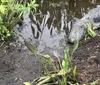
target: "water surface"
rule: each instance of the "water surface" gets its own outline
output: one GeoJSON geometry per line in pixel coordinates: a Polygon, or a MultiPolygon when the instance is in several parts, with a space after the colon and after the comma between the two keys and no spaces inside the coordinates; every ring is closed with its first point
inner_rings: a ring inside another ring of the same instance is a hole
{"type": "MultiPolygon", "coordinates": [[[[99,6],[100,2],[99,0],[49,0],[51,1],[47,0],[37,0],[37,2],[39,5],[39,6],[35,12],[34,10],[29,14],[28,12],[24,18],[23,25],[20,27],[18,27],[19,30],[21,35],[26,39],[28,39],[37,45],[39,50],[42,51],[43,51],[45,47],[49,47],[51,48],[60,46],[63,42],[67,43],[67,37],[69,32],[67,23],[70,22],[71,19],[75,17],[79,18],[79,19],[83,17],[89,10],[94,8],[98,6],[99,6]]],[[[23,41],[23,39],[21,38],[18,40],[23,41]]]]}

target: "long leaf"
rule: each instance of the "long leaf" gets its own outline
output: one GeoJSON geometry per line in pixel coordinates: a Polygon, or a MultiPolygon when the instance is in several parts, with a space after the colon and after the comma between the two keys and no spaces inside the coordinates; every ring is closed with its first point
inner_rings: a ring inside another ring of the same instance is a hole
{"type": "Polygon", "coordinates": [[[88,34],[92,37],[95,37],[97,35],[93,30],[91,27],[91,24],[89,22],[87,25],[87,30],[88,34]]]}
{"type": "Polygon", "coordinates": [[[75,79],[76,73],[76,66],[74,66],[73,73],[75,79]]]}
{"type": "Polygon", "coordinates": [[[25,40],[24,41],[26,46],[36,57],[37,55],[37,47],[36,49],[35,45],[33,45],[29,42],[25,40]]]}
{"type": "Polygon", "coordinates": [[[74,42],[74,44],[71,56],[73,56],[73,54],[77,49],[79,45],[79,41],[78,40],[74,42]]]}

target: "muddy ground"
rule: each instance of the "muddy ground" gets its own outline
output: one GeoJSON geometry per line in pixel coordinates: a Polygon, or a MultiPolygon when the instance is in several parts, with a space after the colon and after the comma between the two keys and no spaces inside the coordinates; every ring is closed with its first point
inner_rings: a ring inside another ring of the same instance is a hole
{"type": "MultiPolygon", "coordinates": [[[[97,37],[90,39],[81,43],[77,51],[74,55],[74,59],[73,60],[77,67],[77,76],[78,80],[81,84],[84,83],[91,82],[96,80],[100,80],[100,37],[97,37]]],[[[100,83],[98,84],[99,85],[100,85],[100,83]]]]}
{"type": "Polygon", "coordinates": [[[0,50],[0,85],[23,85],[23,82],[27,81],[31,81],[42,74],[42,66],[38,61],[33,55],[31,52],[25,49],[23,49],[21,45],[19,46],[20,45],[14,46],[10,46],[10,47],[6,45],[7,46],[2,46],[4,47],[0,48],[1,49],[3,50],[0,50]]]}

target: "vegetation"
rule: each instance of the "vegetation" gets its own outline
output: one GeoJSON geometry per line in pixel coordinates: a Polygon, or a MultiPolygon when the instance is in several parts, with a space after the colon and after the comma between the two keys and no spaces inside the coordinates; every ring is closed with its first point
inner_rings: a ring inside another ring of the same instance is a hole
{"type": "Polygon", "coordinates": [[[18,23],[16,22],[19,22],[21,18],[22,17],[28,12],[30,12],[30,11],[33,7],[34,9],[39,5],[37,5],[35,0],[31,0],[31,2],[23,2],[23,0],[0,0],[0,40],[4,40],[8,38],[8,37],[12,35],[13,31],[13,29],[12,31],[13,27],[18,23]]]}
{"type": "Polygon", "coordinates": [[[89,23],[87,23],[87,30],[86,28],[87,34],[85,36],[85,40],[88,38],[93,37],[100,36],[100,35],[97,34],[91,26],[91,24],[89,23]]]}
{"type": "MultiPolygon", "coordinates": [[[[40,59],[41,58],[45,58],[46,63],[44,64],[45,66],[44,65],[45,72],[44,76],[38,78],[31,82],[24,82],[24,85],[79,85],[79,84],[76,78],[76,68],[77,68],[76,66],[72,64],[72,56],[74,52],[75,52],[78,47],[79,42],[77,40],[74,44],[73,50],[71,56],[69,53],[69,47],[66,47],[64,51],[64,55],[62,60],[61,57],[60,57],[58,52],[54,52],[54,56],[57,58],[57,62],[56,64],[54,60],[50,55],[46,54],[43,54],[37,53],[37,50],[35,46],[31,44],[27,41],[25,39],[25,43],[27,47],[36,57],[40,59]],[[52,66],[52,71],[49,71],[47,68],[48,64],[50,66],[52,66]]],[[[95,85],[99,82],[98,81],[94,81],[94,82],[86,84],[82,84],[85,85],[95,85]]]]}
{"type": "MultiPolygon", "coordinates": [[[[71,83],[76,84],[77,82],[77,81],[75,77],[76,75],[76,66],[73,67],[71,61],[71,56],[69,54],[69,47],[66,47],[64,51],[64,57],[61,61],[59,54],[56,52],[54,52],[54,55],[57,59],[58,64],[55,64],[55,62],[53,58],[49,55],[47,54],[43,54],[37,53],[37,51],[34,45],[31,44],[27,41],[25,41],[25,43],[29,50],[36,56],[38,57],[36,58],[40,57],[45,58],[46,62],[45,67],[44,65],[45,71],[45,75],[44,77],[40,77],[33,81],[30,85],[43,85],[47,84],[45,85],[52,84],[62,85],[73,84],[71,83]],[[48,65],[52,65],[52,72],[50,72],[47,68],[48,65]]],[[[25,85],[28,85],[29,82],[24,82],[25,85]]]]}
{"type": "Polygon", "coordinates": [[[93,31],[90,23],[87,23],[87,31],[88,35],[92,36],[90,37],[95,37],[97,34],[93,31]]]}

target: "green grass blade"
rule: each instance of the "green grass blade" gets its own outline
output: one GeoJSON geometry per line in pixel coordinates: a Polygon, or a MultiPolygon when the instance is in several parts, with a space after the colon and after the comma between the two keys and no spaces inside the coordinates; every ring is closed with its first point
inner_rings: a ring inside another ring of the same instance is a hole
{"type": "Polygon", "coordinates": [[[73,56],[73,54],[77,49],[79,45],[79,41],[78,40],[74,42],[74,44],[71,56],[73,56]]]}
{"type": "Polygon", "coordinates": [[[25,40],[24,41],[26,46],[36,57],[37,55],[37,47],[36,49],[35,45],[33,45],[29,42],[25,40]]]}
{"type": "Polygon", "coordinates": [[[76,66],[74,66],[73,73],[75,79],[76,73],[76,66]]]}

